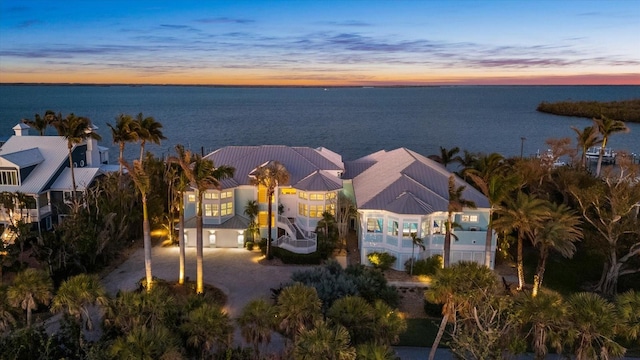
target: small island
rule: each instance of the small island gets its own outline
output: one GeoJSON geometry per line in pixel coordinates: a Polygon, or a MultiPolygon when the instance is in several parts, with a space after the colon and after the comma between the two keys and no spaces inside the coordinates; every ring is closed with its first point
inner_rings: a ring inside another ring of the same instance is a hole
{"type": "Polygon", "coordinates": [[[548,103],[550,102],[543,102],[538,105],[537,111],[558,115],[589,118],[598,118],[603,115],[610,118],[627,122],[631,122],[640,123],[640,99],[633,99],[629,100],[607,102],[589,101],[567,101],[548,103]]]}

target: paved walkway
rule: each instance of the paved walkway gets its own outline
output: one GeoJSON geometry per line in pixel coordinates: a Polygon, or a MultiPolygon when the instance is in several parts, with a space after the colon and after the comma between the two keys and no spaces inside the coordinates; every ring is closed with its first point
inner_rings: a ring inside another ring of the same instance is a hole
{"type": "MultiPolygon", "coordinates": [[[[225,249],[205,248],[203,257],[204,277],[204,282],[220,289],[228,296],[227,305],[225,309],[231,318],[237,318],[245,305],[251,300],[262,297],[268,299],[271,295],[271,288],[277,288],[281,284],[289,282],[293,272],[310,268],[306,266],[278,266],[262,265],[257,262],[263,256],[258,252],[251,252],[244,249],[225,249]]],[[[143,249],[138,249],[123,263],[101,280],[111,296],[115,295],[118,290],[133,290],[144,276],[144,256],[143,249]]],[[[153,276],[170,281],[177,281],[179,273],[179,247],[160,247],[156,246],[152,250],[152,270],[153,276]]],[[[196,279],[196,248],[186,248],[186,275],[191,281],[196,279]]]]}

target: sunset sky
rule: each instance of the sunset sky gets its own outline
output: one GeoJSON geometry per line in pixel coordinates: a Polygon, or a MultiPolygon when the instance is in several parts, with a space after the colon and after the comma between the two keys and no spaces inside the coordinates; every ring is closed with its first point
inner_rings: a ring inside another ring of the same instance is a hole
{"type": "Polygon", "coordinates": [[[370,0],[314,1],[142,1],[54,1],[0,0],[0,82],[59,83],[213,84],[228,85],[350,85],[514,84],[640,84],[640,0],[606,1],[527,1],[523,0],[483,1],[374,1],[370,0]]]}

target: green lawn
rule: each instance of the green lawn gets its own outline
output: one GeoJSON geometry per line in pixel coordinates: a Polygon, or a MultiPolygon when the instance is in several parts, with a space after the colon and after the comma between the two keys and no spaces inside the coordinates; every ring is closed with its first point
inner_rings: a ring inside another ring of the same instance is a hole
{"type": "MultiPolygon", "coordinates": [[[[407,319],[407,331],[400,336],[400,340],[397,346],[408,346],[427,347],[431,347],[437,334],[440,321],[440,319],[432,318],[421,318],[419,319],[407,319]]],[[[446,331],[439,347],[442,347],[444,342],[446,341],[446,331]]]]}

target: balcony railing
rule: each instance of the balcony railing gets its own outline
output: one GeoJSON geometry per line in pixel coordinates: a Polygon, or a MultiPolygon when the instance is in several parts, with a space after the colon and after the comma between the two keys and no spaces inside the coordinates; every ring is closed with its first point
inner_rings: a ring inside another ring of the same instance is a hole
{"type": "Polygon", "coordinates": [[[311,253],[317,250],[317,234],[301,229],[290,222],[288,218],[283,216],[277,216],[278,227],[284,229],[286,234],[277,239],[275,245],[296,253],[305,254],[311,253]]]}

